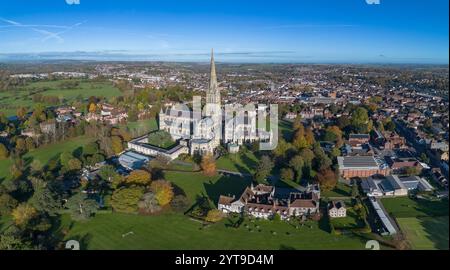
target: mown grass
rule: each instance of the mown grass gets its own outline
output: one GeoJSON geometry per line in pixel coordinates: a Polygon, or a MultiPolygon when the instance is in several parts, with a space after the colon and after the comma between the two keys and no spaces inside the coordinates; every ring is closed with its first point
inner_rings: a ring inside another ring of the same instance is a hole
{"type": "Polygon", "coordinates": [[[448,200],[432,201],[421,199],[412,199],[408,197],[397,197],[395,198],[385,198],[381,199],[384,206],[389,213],[391,215],[397,218],[419,217],[440,216],[449,216],[449,209],[448,200]]]}
{"type": "Polygon", "coordinates": [[[118,249],[122,250],[133,249],[162,249],[166,250],[177,249],[181,250],[218,249],[232,250],[241,249],[249,249],[253,250],[266,249],[276,250],[285,249],[364,249],[364,243],[361,239],[353,236],[334,236],[327,232],[320,229],[317,223],[312,222],[307,226],[297,228],[285,222],[265,221],[246,222],[236,229],[227,226],[227,220],[202,228],[201,224],[181,214],[170,213],[154,216],[127,215],[114,213],[112,214],[100,214],[88,222],[82,223],[77,222],[72,223],[67,216],[63,219],[62,228],[70,228],[66,239],[80,239],[82,249],[118,249]]]}
{"type": "Polygon", "coordinates": [[[405,235],[410,244],[413,249],[423,250],[434,249],[449,250],[449,219],[448,215],[443,217],[436,217],[414,218],[416,217],[408,218],[398,218],[397,221],[402,231],[405,235]]]}
{"type": "Polygon", "coordinates": [[[217,168],[220,169],[247,174],[254,174],[259,161],[255,154],[249,151],[245,151],[234,154],[228,154],[225,156],[220,157],[217,161],[217,168]]]}

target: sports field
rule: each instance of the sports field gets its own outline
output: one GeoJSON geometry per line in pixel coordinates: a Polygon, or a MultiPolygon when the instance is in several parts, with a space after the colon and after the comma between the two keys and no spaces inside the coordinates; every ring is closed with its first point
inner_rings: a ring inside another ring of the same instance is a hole
{"type": "Polygon", "coordinates": [[[449,250],[449,225],[448,221],[449,217],[440,217],[412,218],[398,218],[397,221],[410,244],[413,249],[422,250],[434,249],[449,250]]]}

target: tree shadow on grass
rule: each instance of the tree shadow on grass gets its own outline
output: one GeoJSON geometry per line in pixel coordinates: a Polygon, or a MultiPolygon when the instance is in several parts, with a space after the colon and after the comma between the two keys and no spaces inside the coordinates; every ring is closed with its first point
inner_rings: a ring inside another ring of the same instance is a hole
{"type": "Polygon", "coordinates": [[[448,217],[434,218],[419,218],[420,223],[423,227],[427,238],[433,242],[436,249],[443,250],[449,250],[449,221],[448,217]]]}
{"type": "Polygon", "coordinates": [[[220,195],[229,196],[236,196],[236,197],[240,196],[243,190],[250,185],[251,181],[250,177],[244,177],[246,178],[233,176],[232,177],[226,176],[222,176],[219,180],[215,182],[215,183],[211,181],[204,183],[204,187],[207,194],[210,199],[217,205],[220,195]]]}

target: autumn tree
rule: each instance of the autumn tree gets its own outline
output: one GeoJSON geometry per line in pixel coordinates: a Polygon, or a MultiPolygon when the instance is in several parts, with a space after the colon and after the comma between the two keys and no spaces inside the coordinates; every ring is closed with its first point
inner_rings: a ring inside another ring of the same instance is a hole
{"type": "Polygon", "coordinates": [[[9,215],[14,208],[17,207],[18,203],[10,194],[6,193],[2,193],[1,195],[0,193],[0,216],[2,216],[9,215]]]}
{"type": "Polygon", "coordinates": [[[146,186],[150,184],[151,180],[151,174],[148,172],[144,170],[133,170],[125,179],[125,183],[129,185],[135,185],[146,186]]]}
{"type": "Polygon", "coordinates": [[[91,113],[95,113],[97,109],[97,107],[95,103],[90,103],[88,107],[88,111],[91,113]]]}
{"type": "Polygon", "coordinates": [[[15,224],[20,227],[25,227],[33,218],[37,217],[38,213],[36,209],[30,205],[26,203],[23,203],[18,206],[12,211],[12,216],[15,224]]]}
{"type": "Polygon", "coordinates": [[[152,182],[151,186],[151,190],[155,193],[155,197],[159,204],[159,205],[164,206],[170,203],[174,196],[173,188],[170,182],[163,180],[160,180],[152,182]]]}
{"type": "Polygon", "coordinates": [[[1,143],[0,144],[0,160],[8,158],[9,154],[9,152],[5,145],[1,143]]]}
{"type": "Polygon", "coordinates": [[[122,140],[120,136],[112,136],[111,139],[111,148],[112,150],[115,154],[119,154],[124,151],[123,144],[122,140]]]}
{"type": "Polygon", "coordinates": [[[316,182],[318,182],[319,183],[322,190],[331,190],[336,186],[338,178],[338,176],[334,171],[329,168],[327,169],[321,170],[316,174],[315,178],[316,182]]]}
{"type": "Polygon", "coordinates": [[[301,149],[309,147],[308,141],[307,140],[305,136],[305,130],[303,126],[304,125],[300,125],[300,129],[299,127],[295,132],[293,139],[293,143],[292,143],[296,149],[301,149]]]}
{"type": "Polygon", "coordinates": [[[305,139],[308,145],[313,145],[315,142],[315,137],[313,132],[311,128],[309,127],[308,127],[305,132],[305,139]]]}
{"type": "Polygon", "coordinates": [[[217,173],[217,169],[216,162],[214,158],[211,154],[207,154],[202,157],[201,163],[200,165],[203,171],[203,174],[210,177],[215,176],[217,173]]]}
{"type": "Polygon", "coordinates": [[[293,181],[295,176],[294,171],[290,168],[282,168],[280,172],[280,178],[284,181],[293,181]]]}
{"type": "Polygon", "coordinates": [[[144,188],[135,186],[127,188],[125,187],[115,190],[111,198],[111,203],[113,210],[117,212],[128,213],[133,213],[137,212],[138,208],[138,203],[141,199],[144,193],[144,188]]]}

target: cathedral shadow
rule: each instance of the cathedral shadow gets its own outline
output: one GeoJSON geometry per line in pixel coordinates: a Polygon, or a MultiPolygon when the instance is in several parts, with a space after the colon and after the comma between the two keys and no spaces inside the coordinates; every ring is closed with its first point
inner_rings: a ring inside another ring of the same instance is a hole
{"type": "Polygon", "coordinates": [[[206,183],[204,183],[204,187],[208,197],[213,201],[216,206],[220,195],[229,196],[233,196],[239,197],[245,188],[251,184],[251,179],[248,177],[244,177],[246,178],[233,176],[232,177],[226,176],[222,176],[218,181],[214,182],[210,181],[206,183]]]}
{"type": "MultiPolygon", "coordinates": [[[[246,166],[251,169],[256,169],[256,168],[258,164],[257,162],[251,159],[245,154],[244,153],[241,157],[241,159],[246,166]]],[[[251,172],[247,170],[247,173],[249,173],[251,172]]]]}

